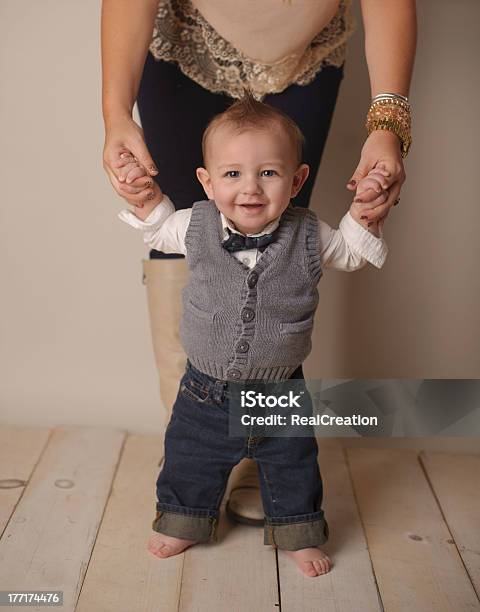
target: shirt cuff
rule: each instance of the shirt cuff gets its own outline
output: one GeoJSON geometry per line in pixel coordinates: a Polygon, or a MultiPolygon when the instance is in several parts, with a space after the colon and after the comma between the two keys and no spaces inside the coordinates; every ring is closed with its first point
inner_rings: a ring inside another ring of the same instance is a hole
{"type": "Polygon", "coordinates": [[[118,214],[118,216],[121,220],[135,228],[145,231],[155,231],[161,227],[169,216],[175,212],[175,208],[168,196],[164,194],[161,201],[150,213],[144,221],[140,219],[131,211],[127,209],[121,210],[118,214]]]}
{"type": "Polygon", "coordinates": [[[339,227],[348,245],[370,263],[378,268],[382,267],[385,261],[388,252],[388,248],[383,237],[383,231],[381,227],[379,229],[380,237],[375,236],[369,232],[351,216],[350,211],[348,211],[341,220],[339,227]]]}

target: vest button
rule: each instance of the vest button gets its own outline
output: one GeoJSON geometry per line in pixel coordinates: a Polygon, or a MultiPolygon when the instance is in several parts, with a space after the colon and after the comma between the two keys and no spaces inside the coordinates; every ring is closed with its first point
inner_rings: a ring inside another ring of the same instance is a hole
{"type": "Polygon", "coordinates": [[[228,378],[239,379],[240,379],[241,375],[241,371],[235,368],[232,368],[226,371],[226,373],[228,378]]]}
{"type": "Polygon", "coordinates": [[[258,273],[254,272],[253,272],[248,276],[247,283],[250,288],[256,287],[254,286],[257,284],[258,278],[258,273]]]}
{"type": "Polygon", "coordinates": [[[241,353],[245,353],[248,352],[250,346],[248,342],[249,341],[243,340],[239,342],[236,347],[237,352],[241,353]]]}
{"type": "Polygon", "coordinates": [[[241,317],[244,322],[248,322],[253,320],[255,316],[255,315],[254,311],[250,308],[246,307],[244,307],[241,312],[241,317]]]}

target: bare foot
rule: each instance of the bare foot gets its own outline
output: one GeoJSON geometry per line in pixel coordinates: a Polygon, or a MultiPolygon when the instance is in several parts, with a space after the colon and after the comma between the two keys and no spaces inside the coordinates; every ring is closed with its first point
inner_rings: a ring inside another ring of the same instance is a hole
{"type": "Polygon", "coordinates": [[[301,571],[306,575],[310,577],[315,577],[329,572],[332,566],[332,563],[329,557],[320,549],[316,547],[311,548],[307,548],[294,551],[288,551],[284,550],[283,552],[293,559],[301,571]]]}
{"type": "Polygon", "coordinates": [[[152,533],[148,541],[147,548],[151,553],[161,558],[165,558],[179,554],[189,547],[197,543],[197,541],[177,538],[173,537],[154,531],[152,533]]]}

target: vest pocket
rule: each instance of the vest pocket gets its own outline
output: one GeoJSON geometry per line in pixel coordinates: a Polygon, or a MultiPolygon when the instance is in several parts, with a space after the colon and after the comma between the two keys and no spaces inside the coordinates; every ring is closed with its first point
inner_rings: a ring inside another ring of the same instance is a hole
{"type": "Polygon", "coordinates": [[[306,331],[313,327],[314,319],[314,315],[311,316],[304,320],[293,322],[281,323],[281,329],[282,333],[301,333],[306,331]]]}
{"type": "Polygon", "coordinates": [[[188,300],[187,304],[187,308],[190,312],[196,316],[200,317],[207,320],[212,320],[214,315],[214,312],[205,311],[198,307],[195,303],[190,300],[188,300]]]}

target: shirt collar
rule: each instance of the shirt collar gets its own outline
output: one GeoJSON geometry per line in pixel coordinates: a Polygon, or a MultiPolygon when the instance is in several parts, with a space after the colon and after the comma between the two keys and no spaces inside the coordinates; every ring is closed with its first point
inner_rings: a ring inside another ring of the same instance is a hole
{"type": "Polygon", "coordinates": [[[271,233],[278,227],[280,221],[281,215],[273,220],[262,229],[259,233],[251,234],[244,234],[236,229],[233,224],[229,219],[225,217],[221,211],[219,210],[222,224],[223,238],[228,238],[229,234],[228,235],[227,226],[232,232],[252,237],[256,237],[271,233]]]}

